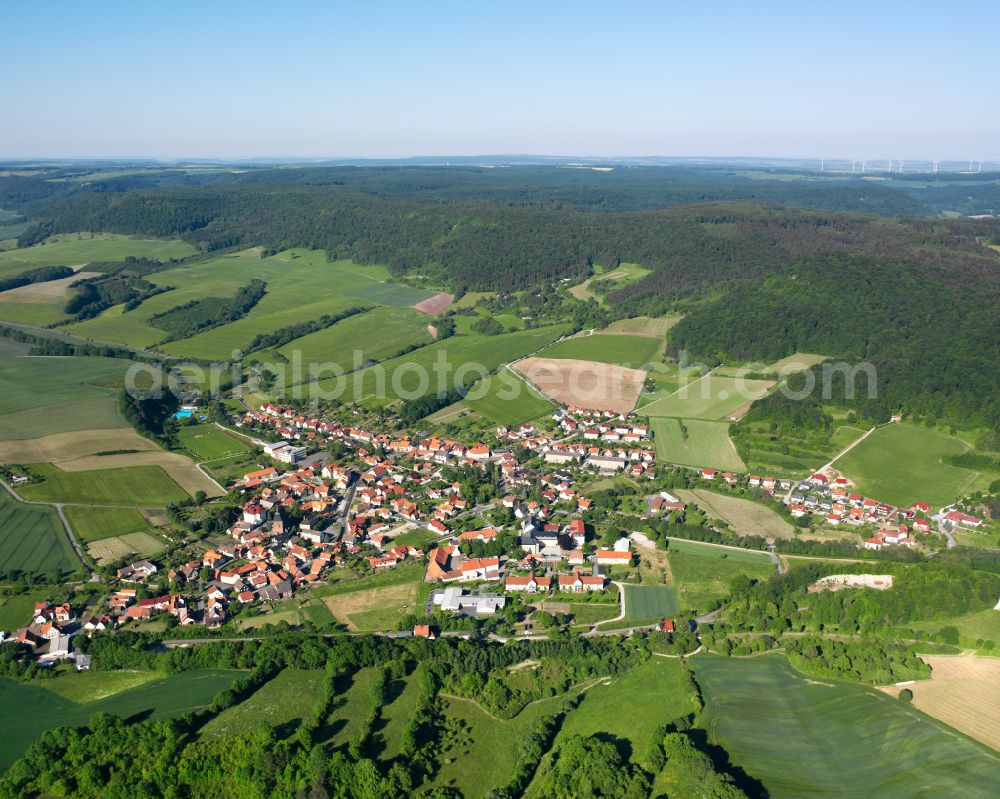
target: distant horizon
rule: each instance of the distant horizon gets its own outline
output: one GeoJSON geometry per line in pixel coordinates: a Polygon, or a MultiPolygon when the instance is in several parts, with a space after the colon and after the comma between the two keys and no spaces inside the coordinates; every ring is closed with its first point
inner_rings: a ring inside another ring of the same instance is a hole
{"type": "Polygon", "coordinates": [[[1000,171],[1000,157],[892,158],[883,156],[856,158],[840,156],[786,155],[765,156],[761,155],[591,155],[530,152],[488,153],[470,153],[350,156],[346,155],[259,155],[225,156],[180,155],[176,156],[142,155],[66,155],[0,156],[0,164],[65,163],[122,163],[168,165],[200,164],[239,165],[353,165],[369,162],[377,164],[400,164],[411,162],[418,166],[467,166],[478,165],[541,166],[550,165],[571,166],[577,163],[588,166],[606,163],[628,166],[683,166],[718,165],[742,162],[749,166],[763,164],[784,164],[801,168],[815,167],[818,172],[824,167],[832,174],[843,171],[844,166],[856,165],[857,174],[862,174],[863,162],[871,173],[886,173],[891,163],[893,174],[899,174],[899,170],[926,171],[936,163],[946,171],[968,171],[971,165],[972,172],[1000,171]]]}

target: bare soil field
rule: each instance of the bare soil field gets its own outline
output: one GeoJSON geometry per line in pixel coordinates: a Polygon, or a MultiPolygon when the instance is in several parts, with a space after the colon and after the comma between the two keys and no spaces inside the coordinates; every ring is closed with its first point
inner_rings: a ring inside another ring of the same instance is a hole
{"type": "Polygon", "coordinates": [[[548,397],[559,403],[587,409],[609,410],[618,413],[627,413],[634,409],[640,395],[646,376],[645,371],[615,365],[583,360],[530,357],[514,363],[511,367],[548,397]]]}
{"type": "Polygon", "coordinates": [[[445,292],[441,292],[430,297],[415,304],[411,307],[418,311],[432,315],[436,315],[442,312],[452,305],[454,301],[454,295],[445,292]]]}
{"type": "Polygon", "coordinates": [[[70,285],[78,281],[97,276],[102,273],[80,271],[75,274],[65,278],[26,285],[0,292],[0,302],[7,303],[49,303],[68,296],[68,289],[70,285]]]}
{"type": "Polygon", "coordinates": [[[0,441],[0,463],[52,463],[64,471],[73,472],[122,467],[155,465],[162,467],[173,480],[191,494],[203,489],[210,497],[221,496],[222,490],[198,469],[191,460],[177,453],[166,452],[131,429],[110,430],[89,430],[60,433],[33,439],[0,441]],[[138,450],[132,453],[102,456],[98,452],[125,449],[138,450]]]}
{"type": "MultiPolygon", "coordinates": [[[[934,670],[931,680],[921,680],[907,686],[913,693],[913,703],[916,708],[995,749],[1000,749],[1000,658],[975,656],[922,656],[934,670]]],[[[896,697],[901,689],[896,686],[885,686],[881,690],[896,697]]]]}
{"type": "Polygon", "coordinates": [[[414,611],[415,607],[418,584],[410,582],[348,593],[324,597],[322,601],[338,621],[344,624],[351,630],[357,630],[356,626],[351,619],[352,615],[383,609],[388,611],[397,610],[402,614],[414,611]]]}

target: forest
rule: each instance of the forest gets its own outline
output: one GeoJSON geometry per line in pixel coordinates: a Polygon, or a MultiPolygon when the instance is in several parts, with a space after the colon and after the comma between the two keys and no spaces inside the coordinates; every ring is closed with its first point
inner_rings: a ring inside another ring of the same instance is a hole
{"type": "MultiPolygon", "coordinates": [[[[847,405],[864,417],[885,418],[896,412],[967,420],[996,429],[1000,424],[1000,353],[993,344],[1000,339],[1000,254],[985,245],[1000,235],[997,219],[933,219],[904,192],[917,184],[900,180],[878,189],[869,183],[749,180],[715,170],[631,169],[608,175],[556,168],[473,169],[321,167],[251,170],[240,176],[177,178],[134,176],[61,191],[26,187],[29,178],[0,178],[0,202],[27,216],[34,225],[18,241],[23,247],[53,233],[89,230],[184,239],[205,253],[259,245],[266,254],[294,246],[326,249],[330,258],[385,264],[395,277],[418,275],[459,295],[467,291],[499,291],[501,305],[518,304],[538,319],[554,311],[578,326],[597,326],[613,318],[680,312],[686,318],[671,331],[670,349],[710,363],[774,360],[799,351],[825,354],[835,361],[870,362],[878,373],[877,398],[847,398],[834,386],[832,401],[847,405]],[[559,287],[620,263],[638,263],[653,271],[644,278],[607,293],[607,305],[569,299],[559,287]],[[882,208],[875,202],[833,202],[843,191],[883,192],[899,199],[882,208]]],[[[134,307],[153,291],[138,268],[82,285],[68,310],[82,319],[120,301],[134,307]]],[[[969,190],[995,188],[993,180],[956,180],[969,190]]],[[[498,332],[490,322],[477,322],[483,333],[498,332]]]]}

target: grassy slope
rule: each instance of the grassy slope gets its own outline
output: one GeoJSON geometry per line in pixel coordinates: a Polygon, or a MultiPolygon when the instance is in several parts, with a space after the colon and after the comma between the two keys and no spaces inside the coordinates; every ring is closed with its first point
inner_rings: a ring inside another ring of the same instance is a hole
{"type": "Polygon", "coordinates": [[[654,361],[663,360],[658,356],[664,344],[661,340],[643,336],[616,334],[597,334],[576,336],[559,341],[539,352],[538,357],[562,359],[578,359],[620,365],[633,368],[639,368],[654,361]]]}
{"type": "Polygon", "coordinates": [[[224,711],[202,728],[202,735],[209,736],[241,735],[254,728],[257,722],[261,720],[289,732],[291,723],[301,720],[310,710],[315,697],[315,692],[323,678],[323,670],[284,669],[244,701],[224,711]]]}
{"type": "Polygon", "coordinates": [[[415,343],[428,343],[432,339],[426,328],[433,318],[409,308],[383,307],[350,317],[328,328],[294,340],[279,348],[279,352],[290,359],[301,357],[303,364],[334,363],[346,372],[355,366],[354,353],[360,351],[358,363],[362,364],[367,360],[379,360],[415,343]]]}
{"type": "Polygon", "coordinates": [[[650,418],[650,425],[654,433],[654,442],[658,460],[683,465],[707,467],[740,472],[746,469],[728,435],[729,423],[694,419],[650,418]],[[687,428],[687,437],[683,435],[681,424],[687,428]]]}
{"type": "Polygon", "coordinates": [[[0,278],[13,276],[32,268],[54,265],[72,265],[101,261],[121,261],[127,256],[145,257],[163,260],[186,257],[196,252],[192,246],[178,240],[154,240],[134,239],[120,235],[83,233],[55,236],[40,244],[27,248],[0,252],[0,278]]]}
{"type": "Polygon", "coordinates": [[[181,356],[228,359],[234,350],[247,347],[256,334],[271,331],[357,305],[380,304],[409,304],[425,297],[426,293],[388,282],[388,271],[378,266],[359,266],[348,261],[327,262],[324,252],[296,250],[261,259],[256,253],[244,252],[160,272],[150,278],[156,285],[174,287],[171,291],[152,297],[134,310],[124,314],[117,308],[110,309],[97,318],[69,326],[67,331],[97,340],[149,346],[163,339],[166,332],[148,324],[149,318],[193,299],[231,296],[253,277],[267,281],[267,293],[244,318],[228,324],[164,346],[166,352],[181,356]]]}
{"type": "Polygon", "coordinates": [[[82,566],[55,511],[50,508],[34,506],[15,501],[5,490],[0,490],[0,571],[9,573],[15,571],[41,573],[52,571],[74,571],[82,566]]]}
{"type": "Polygon", "coordinates": [[[40,463],[30,465],[32,471],[45,477],[44,482],[20,486],[22,497],[35,501],[151,507],[163,507],[172,502],[178,502],[188,497],[187,493],[158,466],[139,466],[127,468],[103,469],[75,472],[65,472],[51,464],[40,463]]]}
{"type": "Polygon", "coordinates": [[[467,406],[496,423],[513,427],[547,414],[555,408],[555,404],[546,398],[535,393],[520,376],[508,369],[502,369],[487,382],[482,381],[474,387],[466,401],[467,406]]]}
{"type": "Polygon", "coordinates": [[[836,462],[833,466],[856,482],[860,491],[879,500],[907,507],[915,501],[926,501],[937,507],[953,501],[958,498],[977,476],[976,472],[942,463],[942,457],[963,453],[969,446],[956,438],[910,424],[901,423],[881,427],[836,462]]]}
{"type": "MultiPolygon", "coordinates": [[[[562,324],[494,336],[456,336],[421,348],[404,356],[388,360],[375,367],[347,376],[344,398],[367,399],[374,404],[384,404],[405,395],[415,397],[454,387],[456,378],[463,374],[471,378],[483,372],[468,368],[474,365],[489,373],[505,363],[527,356],[559,336],[566,329],[562,324]],[[442,357],[445,365],[441,371],[434,368],[442,357]],[[379,375],[383,375],[384,390],[379,388],[379,375]],[[439,374],[443,377],[439,384],[439,374]]],[[[332,391],[345,381],[321,380],[318,386],[325,391],[332,391]]]]}
{"type": "Polygon", "coordinates": [[[654,417],[676,417],[714,420],[726,418],[747,403],[763,397],[773,385],[773,381],[761,380],[744,380],[713,374],[689,384],[686,389],[662,398],[643,407],[643,413],[654,417]]]}
{"type": "Polygon", "coordinates": [[[828,680],[810,680],[794,670],[782,656],[772,655],[747,660],[697,656],[691,662],[707,703],[707,725],[711,738],[727,749],[733,762],[763,782],[771,797],[877,796],[883,799],[956,796],[971,798],[992,796],[1000,774],[1000,756],[895,700],[866,687],[828,680]]]}
{"type": "Polygon", "coordinates": [[[772,509],[751,500],[727,496],[703,489],[697,489],[692,491],[679,491],[680,498],[687,502],[693,502],[711,517],[721,519],[729,523],[733,531],[740,535],[757,535],[769,538],[789,538],[794,536],[794,528],[772,509]]]}
{"type": "Polygon", "coordinates": [[[598,684],[584,693],[578,707],[567,716],[556,739],[556,744],[575,734],[586,736],[605,733],[627,741],[630,749],[628,754],[633,762],[641,762],[655,729],[693,710],[680,660],[653,656],[648,661],[609,684],[598,684]]]}
{"type": "Polygon", "coordinates": [[[765,580],[775,571],[767,556],[756,557],[752,560],[730,557],[732,553],[713,547],[685,547],[678,542],[670,541],[669,558],[672,573],[676,583],[680,608],[688,610],[705,610],[729,593],[728,584],[735,576],[743,574],[757,580],[765,580]]]}

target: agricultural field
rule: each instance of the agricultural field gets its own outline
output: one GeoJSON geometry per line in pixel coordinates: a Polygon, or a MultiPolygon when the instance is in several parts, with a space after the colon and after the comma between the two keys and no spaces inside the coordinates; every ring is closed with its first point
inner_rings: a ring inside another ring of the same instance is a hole
{"type": "Polygon", "coordinates": [[[668,555],[681,609],[703,612],[712,609],[723,598],[729,595],[729,583],[735,577],[742,574],[759,581],[768,579],[776,570],[765,553],[743,553],[691,542],[671,539],[669,543],[668,555]]]}
{"type": "Polygon", "coordinates": [[[679,605],[676,593],[673,588],[664,586],[624,584],[625,590],[625,618],[623,624],[649,623],[673,616],[679,612],[679,605]]]}
{"type": "MultiPolygon", "coordinates": [[[[108,672],[93,672],[98,678],[77,674],[62,675],[49,682],[23,684],[0,678],[0,728],[6,732],[0,739],[0,773],[18,758],[47,730],[60,726],[83,726],[95,713],[104,712],[126,718],[146,712],[153,718],[177,716],[207,707],[217,693],[229,687],[239,672],[228,670],[204,670],[186,672],[169,676],[157,675],[156,679],[96,701],[77,703],[42,685],[57,686],[61,680],[70,681],[82,676],[87,676],[86,691],[80,691],[81,695],[101,693],[99,677],[107,675],[115,687],[121,687],[123,681],[108,672]],[[25,713],[25,708],[31,708],[31,713],[25,713]]],[[[76,693],[67,685],[59,687],[62,692],[76,693]]]]}
{"type": "Polygon", "coordinates": [[[309,714],[315,701],[318,689],[324,677],[324,671],[286,668],[262,686],[243,702],[227,709],[207,723],[201,730],[201,735],[207,737],[220,737],[244,734],[255,727],[259,721],[264,721],[283,732],[291,732],[292,726],[309,714]]]}
{"type": "Polygon", "coordinates": [[[382,304],[409,305],[425,297],[429,293],[389,282],[388,272],[380,266],[359,266],[348,261],[327,262],[325,253],[319,251],[291,250],[266,258],[251,250],[165,270],[149,277],[150,282],[173,289],[149,299],[127,314],[116,306],[93,319],[67,326],[66,331],[90,339],[147,347],[163,339],[167,333],[149,323],[150,318],[189,301],[213,297],[231,297],[252,278],[263,279],[267,284],[266,294],[244,318],[166,345],[162,348],[170,354],[211,359],[230,359],[234,350],[244,350],[257,335],[358,305],[382,304]]]}
{"type": "Polygon", "coordinates": [[[82,566],[55,511],[50,508],[31,505],[14,500],[6,491],[0,488],[0,573],[6,574],[21,573],[42,575],[59,572],[73,572],[79,570],[82,566]]]}
{"type": "MultiPolygon", "coordinates": [[[[918,681],[909,687],[913,694],[913,704],[916,708],[1000,752],[1000,690],[1000,657],[960,656],[922,656],[933,670],[931,679],[918,681]]],[[[900,691],[895,685],[882,689],[893,697],[900,691]]],[[[996,611],[987,611],[999,616],[996,611]]]]}
{"type": "Polygon", "coordinates": [[[17,463],[31,463],[45,461],[61,472],[72,473],[102,471],[117,471],[133,468],[150,468],[161,469],[179,486],[191,495],[202,489],[210,497],[221,496],[225,491],[198,469],[191,459],[179,453],[161,450],[151,441],[140,436],[132,428],[117,431],[112,438],[104,431],[80,431],[24,441],[0,442],[0,462],[17,463]],[[109,446],[136,451],[102,455],[109,446]]]}
{"type": "Polygon", "coordinates": [[[330,327],[294,340],[279,348],[279,353],[293,361],[298,356],[304,365],[330,363],[338,365],[346,373],[370,360],[380,360],[415,343],[423,344],[432,341],[427,326],[429,321],[427,316],[409,308],[383,308],[352,316],[330,327]],[[360,353],[356,362],[355,352],[360,353]]]}
{"type": "Polygon", "coordinates": [[[81,543],[148,530],[150,526],[146,519],[137,508],[117,508],[74,506],[68,506],[64,510],[76,537],[81,543]]]}
{"type": "Polygon", "coordinates": [[[12,277],[32,268],[60,265],[72,266],[94,262],[121,261],[127,256],[143,257],[160,260],[186,257],[195,253],[194,247],[179,240],[160,240],[136,239],[121,235],[92,233],[69,233],[51,237],[45,241],[28,248],[0,251],[0,278],[12,277]]]}
{"type": "Polygon", "coordinates": [[[703,489],[680,490],[676,492],[684,502],[695,504],[711,518],[720,519],[728,523],[733,531],[740,535],[756,535],[769,539],[793,537],[795,531],[792,525],[770,508],[751,500],[727,496],[703,489]]]}
{"type": "Polygon", "coordinates": [[[725,422],[690,419],[662,418],[650,418],[650,426],[653,431],[657,459],[664,462],[690,466],[711,467],[722,470],[741,472],[747,470],[728,435],[729,424],[725,422]]]}
{"type": "Polygon", "coordinates": [[[66,431],[119,428],[128,426],[119,415],[113,390],[121,381],[131,364],[127,360],[106,358],[0,357],[0,385],[5,386],[0,398],[0,440],[29,439],[66,431]]]}
{"type": "Polygon", "coordinates": [[[943,458],[965,452],[970,447],[957,438],[908,423],[898,423],[882,426],[834,463],[833,467],[855,482],[860,492],[883,501],[907,508],[915,501],[925,501],[936,507],[944,506],[961,496],[978,476],[978,472],[944,463],[943,458]]]}
{"type": "Polygon", "coordinates": [[[43,687],[77,704],[83,704],[100,700],[162,678],[163,674],[153,671],[102,671],[62,672],[55,679],[47,680],[41,683],[43,687]]]}
{"type": "Polygon", "coordinates": [[[165,547],[164,542],[150,532],[138,531],[117,536],[106,537],[87,544],[87,553],[101,565],[113,564],[125,558],[140,557],[151,557],[162,551],[165,547]]]}
{"type": "Polygon", "coordinates": [[[465,401],[467,406],[482,416],[496,423],[514,427],[552,412],[556,406],[549,399],[540,394],[526,383],[521,377],[511,370],[505,368],[489,378],[487,382],[481,381],[471,389],[465,401]]]}
{"type": "Polygon", "coordinates": [[[515,370],[546,395],[559,403],[579,407],[614,411],[618,413],[629,413],[634,408],[642,390],[646,373],[640,370],[592,361],[535,357],[527,357],[512,365],[515,370]]]}
{"type": "Polygon", "coordinates": [[[773,799],[798,799],[804,796],[878,796],[884,799],[957,796],[973,799],[993,796],[1000,776],[1000,756],[894,698],[888,698],[874,689],[840,681],[810,679],[793,669],[784,656],[774,655],[741,659],[699,655],[689,660],[706,701],[705,724],[711,742],[724,746],[732,762],[760,781],[773,799]]]}
{"type": "Polygon", "coordinates": [[[661,317],[648,317],[642,316],[618,320],[597,332],[610,334],[615,333],[654,337],[662,341],[669,330],[677,324],[684,316],[678,315],[668,315],[661,317]]]}
{"type": "Polygon", "coordinates": [[[828,356],[811,353],[796,352],[771,364],[767,370],[768,372],[785,375],[806,370],[812,366],[821,363],[828,358],[828,356]]]}
{"type": "Polygon", "coordinates": [[[126,468],[97,469],[75,472],[63,471],[49,463],[37,463],[28,465],[32,472],[43,477],[44,481],[19,487],[19,492],[26,499],[35,501],[144,507],[163,507],[170,503],[184,500],[188,495],[160,466],[138,466],[126,468]]]}
{"type": "Polygon", "coordinates": [[[618,365],[638,369],[656,361],[662,361],[663,340],[646,336],[598,333],[600,334],[582,334],[563,339],[542,350],[538,354],[540,358],[583,360],[618,365]]]}
{"type": "Polygon", "coordinates": [[[612,281],[616,289],[637,281],[649,274],[650,270],[633,263],[622,263],[616,269],[608,271],[598,266],[594,267],[595,275],[579,284],[570,288],[569,293],[578,300],[585,301],[593,299],[603,304],[604,300],[591,289],[591,284],[595,281],[612,281]]]}
{"type": "Polygon", "coordinates": [[[674,393],[643,406],[642,413],[651,417],[679,417],[689,419],[703,419],[714,420],[731,418],[737,416],[754,401],[764,396],[774,385],[774,381],[743,379],[713,373],[684,385],[674,393]]]}
{"type": "Polygon", "coordinates": [[[199,424],[182,425],[178,432],[178,441],[199,461],[212,460],[251,451],[253,446],[241,438],[224,430],[209,422],[199,424]]]}
{"type": "Polygon", "coordinates": [[[459,335],[425,346],[403,356],[385,361],[378,365],[346,377],[346,381],[333,379],[322,380],[317,384],[322,391],[334,391],[346,382],[345,396],[354,399],[364,399],[375,405],[384,405],[402,396],[415,398],[454,387],[457,380],[470,380],[483,372],[470,367],[477,366],[489,373],[506,363],[517,359],[537,350],[563,333],[566,326],[555,325],[493,336],[473,335],[459,335]],[[445,367],[437,370],[436,365],[443,362],[445,367]]]}

